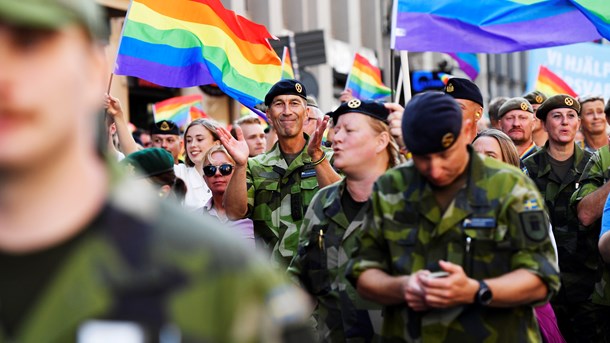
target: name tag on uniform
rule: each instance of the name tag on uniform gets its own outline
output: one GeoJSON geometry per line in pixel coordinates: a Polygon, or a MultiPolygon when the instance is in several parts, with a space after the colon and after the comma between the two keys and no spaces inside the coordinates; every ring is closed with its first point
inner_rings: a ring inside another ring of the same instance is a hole
{"type": "Polygon", "coordinates": [[[484,218],[468,218],[464,220],[462,226],[465,228],[495,228],[496,226],[496,219],[491,217],[486,218],[482,217],[484,218]]]}
{"type": "Polygon", "coordinates": [[[317,175],[315,169],[308,169],[310,170],[306,170],[302,172],[301,171],[301,176],[302,180],[304,178],[312,177],[317,175]]]}

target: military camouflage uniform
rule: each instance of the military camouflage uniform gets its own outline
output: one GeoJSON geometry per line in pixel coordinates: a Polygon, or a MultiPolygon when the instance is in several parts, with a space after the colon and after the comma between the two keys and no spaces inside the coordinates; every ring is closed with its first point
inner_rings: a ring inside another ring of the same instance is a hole
{"type": "Polygon", "coordinates": [[[23,320],[14,336],[9,338],[0,328],[0,342],[14,342],[29,343],[76,342],[78,328],[91,319],[138,323],[147,335],[147,342],[159,341],[160,332],[173,333],[166,341],[197,342],[309,342],[308,312],[305,295],[269,268],[263,260],[249,252],[237,239],[193,214],[188,214],[176,206],[156,201],[156,193],[143,194],[136,188],[120,182],[118,191],[108,201],[95,220],[85,229],[78,242],[68,253],[23,320]],[[151,201],[141,201],[147,195],[151,201]]]}
{"type": "Polygon", "coordinates": [[[559,263],[562,286],[561,290],[551,301],[557,316],[559,327],[567,341],[577,340],[588,341],[595,335],[596,330],[595,307],[589,302],[595,283],[598,277],[599,256],[597,252],[597,245],[599,230],[588,229],[580,224],[576,213],[570,203],[570,199],[575,191],[579,193],[579,180],[591,155],[575,144],[574,157],[574,164],[564,180],[558,180],[551,171],[551,167],[548,157],[548,142],[543,148],[524,161],[528,174],[534,181],[538,187],[544,199],[551,221],[558,249],[559,263]]]}
{"type": "Polygon", "coordinates": [[[268,152],[249,159],[247,168],[248,206],[248,212],[246,216],[254,221],[254,231],[257,247],[262,247],[271,253],[273,262],[286,268],[297,250],[298,244],[299,231],[307,208],[318,189],[318,185],[315,168],[311,163],[311,158],[306,152],[309,139],[305,134],[307,142],[299,155],[288,166],[283,156],[278,143],[268,152]]]}
{"type": "Polygon", "coordinates": [[[349,257],[356,249],[357,239],[361,233],[363,221],[366,213],[370,208],[370,203],[366,203],[350,223],[342,210],[341,200],[346,184],[345,180],[319,190],[307,211],[299,239],[299,249],[288,271],[299,277],[301,283],[318,301],[314,315],[316,319],[320,341],[329,342],[369,342],[378,340],[381,326],[381,306],[360,298],[355,288],[345,279],[345,271],[349,257]]]}
{"type": "MultiPolygon", "coordinates": [[[[449,208],[442,214],[436,202],[432,188],[411,162],[390,170],[376,182],[372,196],[373,211],[365,218],[365,229],[360,247],[348,266],[348,275],[354,284],[362,272],[371,268],[381,269],[390,275],[409,275],[423,269],[434,271],[439,270],[438,261],[442,259],[461,265],[468,276],[478,280],[497,277],[519,269],[525,269],[539,276],[549,288],[548,298],[560,287],[558,272],[554,266],[554,251],[549,238],[547,217],[544,213],[542,200],[533,183],[518,170],[496,160],[478,155],[469,147],[470,160],[468,170],[469,175],[466,187],[460,189],[449,208]]],[[[384,312],[383,335],[388,342],[521,342],[542,340],[531,304],[507,308],[499,308],[475,305],[456,306],[448,309],[434,309],[427,312],[414,312],[405,303],[386,307],[384,312]]]]}
{"type": "MultiPolygon", "coordinates": [[[[575,213],[579,202],[586,196],[592,193],[609,181],[610,181],[610,150],[607,144],[599,149],[592,155],[583,172],[579,181],[580,186],[573,194],[571,200],[572,211],[575,213]]],[[[610,317],[610,264],[606,264],[599,256],[600,269],[601,275],[593,288],[592,303],[605,306],[605,312],[604,318],[600,318],[601,329],[605,330],[606,340],[610,342],[610,328],[607,322],[610,317]]],[[[587,228],[591,231],[591,235],[599,235],[601,228],[601,218],[587,228]]]]}

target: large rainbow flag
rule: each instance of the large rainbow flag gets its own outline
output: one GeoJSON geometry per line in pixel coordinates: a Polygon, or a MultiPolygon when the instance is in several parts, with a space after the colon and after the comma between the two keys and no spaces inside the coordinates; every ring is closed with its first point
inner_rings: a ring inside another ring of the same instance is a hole
{"type": "Polygon", "coordinates": [[[290,56],[289,48],[285,46],[284,47],[282,57],[282,70],[281,79],[295,79],[295,75],[292,63],[290,56]]]}
{"type": "Polygon", "coordinates": [[[544,66],[540,66],[535,88],[537,90],[542,92],[548,96],[552,96],[558,94],[565,94],[569,95],[573,97],[577,97],[576,92],[563,80],[557,75],[544,66]]]}
{"type": "Polygon", "coordinates": [[[200,95],[188,95],[186,96],[180,96],[171,98],[154,104],[153,107],[153,113],[155,122],[158,122],[162,120],[169,120],[175,122],[180,128],[190,122],[192,118],[191,113],[191,108],[196,108],[201,110],[203,97],[200,95]]]}
{"type": "Polygon", "coordinates": [[[390,95],[392,91],[382,83],[380,69],[374,66],[364,57],[356,52],[354,60],[353,66],[348,77],[345,88],[351,89],[353,97],[363,100],[374,99],[372,100],[382,99],[390,95]]]}
{"type": "Polygon", "coordinates": [[[396,0],[394,4],[392,28],[392,47],[398,50],[450,52],[472,52],[501,53],[569,44],[599,39],[601,35],[610,39],[610,8],[606,0],[481,0],[475,1],[453,0],[396,0]]]}
{"type": "Polygon", "coordinates": [[[124,26],[115,69],[115,74],[135,76],[166,87],[188,87],[215,83],[224,92],[250,108],[263,101],[264,97],[273,84],[280,78],[281,72],[280,60],[266,39],[273,38],[263,26],[252,22],[224,8],[219,0],[133,0],[129,9],[124,26]]]}
{"type": "Polygon", "coordinates": [[[465,53],[460,52],[456,53],[448,53],[448,55],[452,57],[458,64],[460,68],[470,79],[474,81],[477,77],[480,71],[480,68],[477,55],[474,53],[465,53]]]}

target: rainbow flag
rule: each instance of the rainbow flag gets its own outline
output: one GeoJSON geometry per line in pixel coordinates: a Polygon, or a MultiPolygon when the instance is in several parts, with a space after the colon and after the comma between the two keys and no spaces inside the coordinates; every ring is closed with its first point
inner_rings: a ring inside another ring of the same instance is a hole
{"type": "Polygon", "coordinates": [[[354,60],[353,66],[348,77],[345,88],[351,89],[353,97],[363,100],[374,99],[372,100],[382,99],[390,95],[392,91],[382,83],[380,69],[374,66],[365,58],[361,54],[356,53],[354,60]]]}
{"type": "Polygon", "coordinates": [[[295,74],[293,68],[292,61],[290,57],[290,53],[288,47],[284,46],[282,58],[282,70],[281,79],[295,79],[295,74]]]}
{"type": "Polygon", "coordinates": [[[169,120],[175,122],[180,127],[182,127],[190,122],[191,118],[191,108],[197,108],[201,110],[203,97],[200,95],[189,95],[185,96],[175,97],[153,104],[153,113],[155,122],[158,122],[162,120],[169,120]]]}
{"type": "Polygon", "coordinates": [[[448,55],[452,57],[458,64],[460,68],[470,79],[474,81],[480,72],[480,68],[477,56],[475,53],[465,53],[459,52],[457,53],[448,53],[448,55]]]}
{"type": "MultiPolygon", "coordinates": [[[[485,0],[474,1],[453,0],[396,0],[394,4],[392,27],[392,47],[398,50],[421,51],[502,53],[569,44],[600,39],[600,34],[595,25],[571,2],[587,3],[591,12],[597,8],[607,13],[608,3],[604,0],[485,0]]],[[[603,34],[607,39],[610,35],[603,34]]]]}
{"type": "Polygon", "coordinates": [[[557,75],[544,66],[540,66],[535,88],[537,90],[542,92],[548,96],[552,96],[558,94],[567,94],[573,97],[577,97],[577,95],[569,85],[557,75]]]}
{"type": "Polygon", "coordinates": [[[190,115],[190,119],[191,121],[202,118],[208,118],[207,114],[200,108],[195,106],[191,106],[189,110],[190,115]]]}
{"type": "Polygon", "coordinates": [[[215,83],[224,92],[248,107],[252,107],[261,102],[268,91],[281,75],[281,65],[278,57],[266,39],[274,37],[268,33],[264,26],[254,23],[224,8],[219,0],[133,0],[125,20],[115,68],[115,74],[135,76],[166,87],[188,87],[215,83]]]}
{"type": "Polygon", "coordinates": [[[610,4],[605,0],[570,0],[573,5],[575,6],[594,24],[600,35],[607,39],[610,39],[610,4]]]}

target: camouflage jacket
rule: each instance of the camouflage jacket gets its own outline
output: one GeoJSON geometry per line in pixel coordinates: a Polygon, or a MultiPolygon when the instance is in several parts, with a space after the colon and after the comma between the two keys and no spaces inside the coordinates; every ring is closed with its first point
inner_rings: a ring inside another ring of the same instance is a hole
{"type": "MultiPolygon", "coordinates": [[[[583,172],[579,181],[580,186],[573,194],[571,200],[572,211],[576,212],[577,205],[584,197],[594,192],[604,184],[610,180],[610,150],[607,144],[592,155],[583,172]]],[[[603,305],[610,306],[610,264],[606,264],[600,259],[600,265],[604,267],[599,271],[603,274],[595,285],[593,291],[592,302],[603,305]]],[[[599,235],[601,228],[601,218],[588,228],[592,231],[591,235],[599,235]]]]}
{"type": "MultiPolygon", "coordinates": [[[[146,342],[162,341],[160,337],[162,331],[167,341],[196,342],[307,342],[308,330],[308,310],[306,295],[268,267],[262,258],[253,254],[239,239],[227,233],[217,222],[207,221],[176,206],[158,201],[155,193],[148,194],[121,183],[119,191],[111,196],[95,220],[82,231],[83,235],[62,261],[13,336],[9,338],[0,330],[0,342],[40,343],[76,342],[78,330],[92,324],[91,320],[113,321],[109,325],[120,330],[116,325],[129,322],[138,324],[146,336],[146,342]]],[[[96,332],[105,336],[95,341],[110,341],[109,329],[96,332]]]]}
{"type": "Polygon", "coordinates": [[[298,244],[299,230],[303,221],[305,212],[313,197],[318,190],[317,174],[310,158],[306,151],[309,138],[305,135],[307,142],[302,151],[288,167],[283,157],[278,143],[268,152],[257,156],[248,160],[247,173],[248,217],[253,220],[255,239],[258,247],[262,247],[271,253],[272,261],[276,264],[287,267],[297,250],[298,244]]]}
{"type": "MultiPolygon", "coordinates": [[[[548,222],[540,195],[531,181],[517,169],[493,159],[478,155],[469,147],[470,158],[467,184],[458,193],[444,215],[439,209],[432,188],[411,162],[390,170],[376,182],[372,195],[372,210],[365,220],[365,229],[360,247],[349,262],[348,276],[353,283],[365,269],[376,268],[394,276],[411,274],[422,269],[439,270],[438,261],[442,259],[461,265],[468,276],[478,280],[497,277],[518,269],[525,269],[539,276],[549,288],[548,298],[557,291],[560,285],[558,273],[554,266],[554,252],[548,233],[548,222]]],[[[524,342],[541,340],[531,304],[510,308],[501,308],[466,305],[420,312],[412,311],[405,303],[386,307],[384,312],[383,337],[392,342],[524,342]]]]}
{"type": "Polygon", "coordinates": [[[303,287],[318,300],[315,314],[320,341],[329,342],[370,342],[378,339],[381,326],[381,306],[360,298],[355,288],[345,279],[345,271],[349,257],[356,248],[357,238],[361,233],[365,213],[371,208],[368,202],[350,223],[342,210],[341,199],[346,184],[344,180],[322,189],[317,193],[307,211],[299,239],[299,249],[290,266],[289,272],[298,277],[303,287]]]}
{"type": "Polygon", "coordinates": [[[575,145],[574,164],[564,180],[559,180],[551,171],[551,165],[548,158],[548,142],[541,150],[524,161],[528,174],[533,180],[542,194],[551,222],[558,249],[559,261],[559,268],[561,272],[562,289],[555,299],[553,299],[554,303],[577,303],[587,300],[591,295],[597,276],[598,262],[597,243],[599,232],[597,236],[590,230],[580,224],[576,213],[570,205],[571,196],[579,187],[579,180],[592,154],[575,145]]]}

